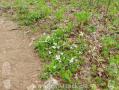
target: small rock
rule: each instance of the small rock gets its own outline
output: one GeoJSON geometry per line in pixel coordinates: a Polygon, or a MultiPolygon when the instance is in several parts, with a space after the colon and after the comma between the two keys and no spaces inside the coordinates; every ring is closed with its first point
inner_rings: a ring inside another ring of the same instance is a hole
{"type": "Polygon", "coordinates": [[[55,87],[59,85],[59,84],[57,80],[51,77],[50,79],[45,82],[43,86],[43,90],[53,90],[55,88],[57,88],[55,87]]]}

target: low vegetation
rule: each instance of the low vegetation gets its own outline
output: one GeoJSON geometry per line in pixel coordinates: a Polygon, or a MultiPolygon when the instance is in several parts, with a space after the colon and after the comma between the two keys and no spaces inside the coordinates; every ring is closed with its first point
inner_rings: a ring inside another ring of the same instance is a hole
{"type": "Polygon", "coordinates": [[[49,1],[41,0],[16,0],[11,3],[11,5],[6,2],[2,2],[0,6],[7,9],[12,10],[14,18],[18,20],[21,25],[25,25],[31,27],[35,27],[33,28],[40,27],[45,34],[35,42],[35,49],[38,53],[44,63],[44,68],[45,66],[44,73],[40,77],[41,79],[45,80],[52,76],[58,80],[62,83],[67,83],[71,84],[75,83],[82,86],[81,88],[85,89],[94,90],[118,90],[119,88],[119,32],[119,0],[58,0],[47,0],[49,1]]]}

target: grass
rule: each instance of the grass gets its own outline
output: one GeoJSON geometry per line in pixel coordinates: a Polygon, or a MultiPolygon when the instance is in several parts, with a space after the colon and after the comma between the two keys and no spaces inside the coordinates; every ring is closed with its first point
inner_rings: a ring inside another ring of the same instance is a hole
{"type": "Polygon", "coordinates": [[[39,3],[35,4],[37,6],[33,7],[35,6],[32,6],[32,3],[30,3],[34,1],[28,2],[27,3],[27,4],[26,3],[25,5],[21,3],[22,2],[18,2],[18,10],[17,17],[20,17],[17,19],[22,20],[20,21],[24,24],[22,25],[31,25],[36,22],[40,19],[44,18],[51,13],[51,11],[49,7],[45,4],[44,3],[42,0],[40,1],[41,2],[35,1],[39,3]],[[32,8],[31,9],[27,8],[31,6],[32,8]],[[28,6],[24,6],[26,5],[27,5],[28,6]],[[23,6],[20,6],[21,5],[23,6]]]}
{"type": "MultiPolygon", "coordinates": [[[[11,4],[14,11],[15,17],[20,23],[21,25],[28,26],[33,28],[34,25],[35,29],[37,27],[42,28],[42,31],[47,33],[44,35],[35,42],[35,49],[39,55],[42,59],[42,62],[44,62],[44,69],[45,67],[43,74],[41,75],[41,79],[48,79],[51,75],[62,83],[60,84],[65,83],[73,84],[75,83],[79,85],[80,84],[84,90],[86,89],[91,90],[98,90],[96,89],[103,90],[118,90],[119,88],[118,81],[119,83],[119,75],[118,77],[119,71],[119,34],[118,36],[119,28],[119,20],[118,16],[119,10],[118,5],[119,7],[119,1],[115,0],[66,0],[62,1],[54,0],[49,1],[41,0],[17,0],[11,4]]],[[[10,7],[10,3],[8,4],[4,2],[5,6],[4,7],[10,7]]],[[[2,6],[3,7],[3,3],[2,6]]]]}
{"type": "Polygon", "coordinates": [[[65,9],[66,8],[62,7],[56,11],[55,16],[56,20],[59,21],[62,19],[63,19],[65,11],[65,9]]]}

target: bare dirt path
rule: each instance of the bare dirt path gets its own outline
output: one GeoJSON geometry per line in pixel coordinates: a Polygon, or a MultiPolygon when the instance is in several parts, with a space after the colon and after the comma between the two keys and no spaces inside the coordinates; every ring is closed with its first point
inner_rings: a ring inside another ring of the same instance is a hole
{"type": "Polygon", "coordinates": [[[7,20],[6,18],[0,17],[0,90],[27,90],[31,87],[36,87],[32,84],[34,84],[38,83],[38,77],[37,77],[40,72],[40,63],[38,58],[33,51],[33,50],[29,45],[30,42],[27,36],[25,35],[24,35],[23,31],[19,30],[12,30],[17,28],[17,25],[11,21],[7,20]]]}

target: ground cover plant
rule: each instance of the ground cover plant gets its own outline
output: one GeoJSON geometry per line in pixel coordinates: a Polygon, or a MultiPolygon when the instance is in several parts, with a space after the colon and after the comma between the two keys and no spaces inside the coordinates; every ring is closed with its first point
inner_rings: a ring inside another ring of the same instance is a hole
{"type": "MultiPolygon", "coordinates": [[[[86,89],[93,90],[118,90],[119,88],[119,32],[119,1],[117,0],[51,0],[47,1],[43,0],[17,0],[11,4],[13,4],[13,9],[15,16],[19,21],[22,25],[33,26],[41,28],[45,34],[35,42],[35,49],[38,53],[44,63],[45,70],[44,71],[43,75],[40,76],[42,80],[47,79],[51,76],[52,76],[58,80],[62,83],[67,83],[71,84],[76,83],[82,85],[84,90],[86,89]]],[[[11,5],[6,4],[7,8],[11,5]]]]}

